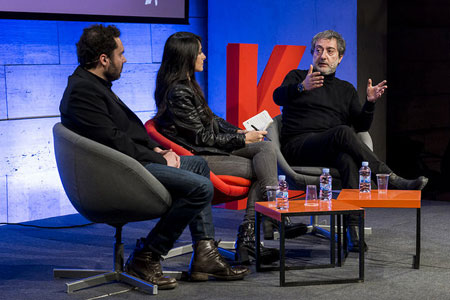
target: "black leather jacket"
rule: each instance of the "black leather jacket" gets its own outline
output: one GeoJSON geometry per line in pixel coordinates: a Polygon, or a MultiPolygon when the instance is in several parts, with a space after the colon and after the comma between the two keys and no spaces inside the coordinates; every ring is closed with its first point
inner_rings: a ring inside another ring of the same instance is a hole
{"type": "Polygon", "coordinates": [[[164,135],[175,142],[197,154],[227,154],[236,149],[245,147],[245,134],[237,133],[238,128],[218,116],[214,115],[212,121],[205,110],[205,106],[198,95],[187,85],[181,84],[177,84],[168,91],[167,100],[167,109],[163,115],[155,120],[159,131],[164,135]]]}

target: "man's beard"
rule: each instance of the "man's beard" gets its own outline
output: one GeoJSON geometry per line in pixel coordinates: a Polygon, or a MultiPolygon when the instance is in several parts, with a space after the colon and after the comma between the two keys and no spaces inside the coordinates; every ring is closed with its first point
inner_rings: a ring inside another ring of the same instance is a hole
{"type": "Polygon", "coordinates": [[[114,64],[113,65],[111,62],[110,67],[106,73],[105,72],[105,77],[111,82],[116,80],[120,78],[122,70],[123,64],[121,68],[117,68],[119,67],[114,64]]]}
{"type": "Polygon", "coordinates": [[[334,64],[328,64],[328,67],[318,69],[320,68],[317,65],[316,68],[317,70],[321,72],[321,75],[329,75],[335,73],[335,72],[337,68],[338,64],[337,62],[334,64]]]}

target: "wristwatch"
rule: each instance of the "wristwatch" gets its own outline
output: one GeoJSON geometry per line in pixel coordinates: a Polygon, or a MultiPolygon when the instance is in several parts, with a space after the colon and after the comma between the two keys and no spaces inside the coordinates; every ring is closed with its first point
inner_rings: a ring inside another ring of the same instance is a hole
{"type": "Polygon", "coordinates": [[[303,93],[301,92],[305,91],[305,88],[302,82],[301,82],[297,85],[297,89],[299,93],[303,93]]]}

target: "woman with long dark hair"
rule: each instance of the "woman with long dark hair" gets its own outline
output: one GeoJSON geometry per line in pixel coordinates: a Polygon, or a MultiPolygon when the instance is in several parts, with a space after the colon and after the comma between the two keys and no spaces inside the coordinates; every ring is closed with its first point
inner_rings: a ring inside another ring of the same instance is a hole
{"type": "MultiPolygon", "coordinates": [[[[249,192],[246,213],[243,221],[239,227],[236,247],[237,259],[242,263],[249,263],[248,255],[255,256],[255,229],[254,225],[255,209],[255,201],[264,201],[266,197],[265,187],[277,185],[277,164],[276,155],[271,142],[263,141],[266,131],[247,131],[239,129],[213,113],[207,104],[203,93],[195,77],[195,72],[203,72],[203,62],[206,58],[202,51],[201,38],[193,33],[185,32],[179,32],[170,36],[166,42],[161,65],[157,75],[155,95],[155,101],[158,110],[155,119],[159,131],[170,139],[200,155],[207,161],[212,172],[221,175],[232,175],[252,179],[252,185],[249,192]]],[[[278,250],[261,246],[262,263],[270,263],[276,261],[279,256],[278,250]]]]}

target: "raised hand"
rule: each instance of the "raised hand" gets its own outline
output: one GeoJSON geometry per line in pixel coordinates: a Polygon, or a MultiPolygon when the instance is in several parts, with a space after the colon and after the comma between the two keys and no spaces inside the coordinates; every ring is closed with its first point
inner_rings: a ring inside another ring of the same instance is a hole
{"type": "Polygon", "coordinates": [[[318,88],[323,86],[324,75],[323,77],[320,72],[313,72],[313,67],[311,64],[306,77],[302,83],[306,91],[308,91],[317,88],[318,88]]]}
{"type": "Polygon", "coordinates": [[[386,83],[388,82],[385,80],[374,86],[372,86],[372,81],[369,77],[367,85],[367,92],[366,90],[367,96],[367,100],[370,102],[374,102],[378,99],[383,95],[385,90],[387,87],[386,83]]]}

